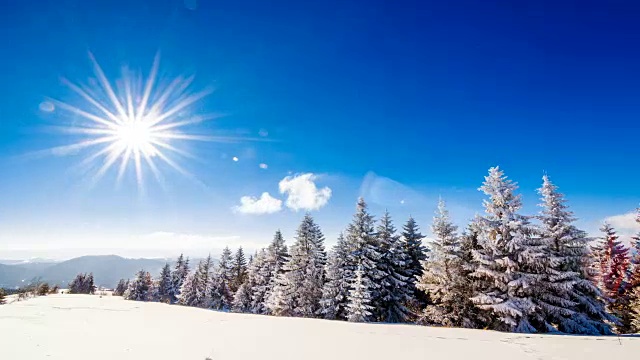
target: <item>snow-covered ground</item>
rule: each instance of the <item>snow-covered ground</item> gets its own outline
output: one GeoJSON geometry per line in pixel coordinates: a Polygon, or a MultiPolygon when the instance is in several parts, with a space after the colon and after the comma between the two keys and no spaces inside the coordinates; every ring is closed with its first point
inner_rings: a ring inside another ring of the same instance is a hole
{"type": "Polygon", "coordinates": [[[511,334],[480,330],[433,328],[407,325],[358,324],[344,322],[225,313],[163,304],[126,301],[119,297],[64,294],[36,298],[0,306],[0,354],[9,359],[93,359],[125,359],[220,360],[279,359],[311,360],[362,359],[370,360],[417,359],[471,359],[475,360],[524,359],[577,359],[581,360],[632,359],[640,355],[640,338],[626,337],[591,337],[511,334]]]}

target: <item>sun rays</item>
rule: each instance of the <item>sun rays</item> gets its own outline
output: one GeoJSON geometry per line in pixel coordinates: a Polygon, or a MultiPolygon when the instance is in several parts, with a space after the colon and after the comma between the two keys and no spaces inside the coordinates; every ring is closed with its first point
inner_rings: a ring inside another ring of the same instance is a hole
{"type": "Polygon", "coordinates": [[[190,110],[195,103],[211,93],[210,89],[198,92],[189,91],[194,77],[176,77],[162,85],[158,79],[159,63],[159,56],[156,56],[147,78],[124,69],[121,78],[112,83],[107,77],[95,58],[90,54],[96,80],[90,85],[78,85],[63,78],[63,82],[83,100],[75,104],[51,99],[52,105],[68,114],[73,114],[77,120],[74,125],[61,128],[64,132],[80,136],[79,140],[70,144],[53,148],[48,150],[51,154],[63,155],[81,153],[85,156],[80,165],[93,170],[92,179],[96,184],[108,171],[116,169],[119,184],[128,171],[134,171],[138,188],[143,188],[147,170],[151,172],[157,181],[161,181],[160,165],[166,166],[184,175],[190,175],[179,163],[180,159],[193,156],[178,146],[187,141],[232,141],[236,139],[185,133],[181,130],[186,127],[218,116],[195,114],[190,110]]]}

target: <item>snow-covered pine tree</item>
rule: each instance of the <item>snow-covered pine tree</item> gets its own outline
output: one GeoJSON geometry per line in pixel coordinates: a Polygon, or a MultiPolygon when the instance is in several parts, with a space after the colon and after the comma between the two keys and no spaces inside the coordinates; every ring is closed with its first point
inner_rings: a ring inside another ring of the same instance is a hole
{"type": "Polygon", "coordinates": [[[536,274],[537,263],[542,255],[534,244],[528,219],[517,212],[522,207],[520,196],[515,194],[517,185],[506,177],[498,167],[490,169],[483,185],[480,189],[490,198],[484,201],[485,215],[479,218],[479,244],[481,248],[473,252],[477,267],[472,275],[478,280],[478,287],[475,294],[471,299],[478,307],[492,313],[492,323],[488,325],[495,330],[517,332],[536,332],[530,321],[537,308],[531,298],[538,278],[536,274]]]}
{"type": "Polygon", "coordinates": [[[189,258],[184,258],[183,254],[180,254],[175,265],[174,270],[172,273],[172,287],[170,293],[171,298],[171,302],[176,302],[180,294],[180,290],[189,272],[189,258]]]}
{"type": "Polygon", "coordinates": [[[321,311],[325,319],[334,319],[347,320],[347,309],[349,290],[351,285],[349,281],[354,277],[349,266],[349,261],[350,249],[342,233],[340,233],[336,244],[333,248],[328,258],[328,262],[326,268],[326,276],[327,280],[323,288],[323,292],[321,302],[321,311]]]}
{"type": "MultiPolygon", "coordinates": [[[[629,283],[630,284],[629,299],[631,310],[631,315],[632,319],[631,324],[631,332],[640,333],[640,230],[632,239],[633,256],[631,261],[632,265],[632,270],[629,283]]],[[[640,208],[637,208],[636,221],[640,225],[640,208]]]]}
{"type": "MultiPolygon", "coordinates": [[[[345,233],[345,239],[351,252],[348,257],[348,266],[346,267],[355,277],[355,271],[359,265],[361,266],[363,282],[367,284],[372,303],[375,304],[380,297],[380,291],[381,287],[379,283],[380,279],[384,278],[385,274],[379,269],[378,264],[381,260],[382,256],[381,249],[374,230],[374,217],[368,213],[367,205],[363,198],[359,198],[354,216],[345,233]]],[[[377,313],[378,309],[373,309],[373,313],[377,313]]],[[[354,279],[350,278],[350,283],[353,283],[354,279]]]]}
{"type": "Polygon", "coordinates": [[[177,303],[184,306],[198,306],[198,286],[199,288],[198,282],[199,278],[196,273],[196,271],[192,271],[187,274],[187,276],[182,283],[177,303]]]}
{"type": "Polygon", "coordinates": [[[444,201],[440,199],[431,229],[434,238],[430,245],[430,252],[427,260],[423,262],[423,273],[416,287],[428,294],[433,303],[427,306],[420,320],[421,323],[438,325],[450,327],[472,327],[473,320],[468,318],[465,312],[470,306],[469,294],[465,289],[468,285],[466,281],[462,257],[462,251],[459,238],[457,234],[457,227],[451,221],[444,201]]]}
{"type": "Polygon", "coordinates": [[[127,281],[124,280],[126,279],[120,279],[115,289],[114,288],[113,296],[123,296],[124,292],[126,291],[128,286],[127,281]]]}
{"type": "Polygon", "coordinates": [[[380,321],[390,323],[398,323],[407,321],[410,316],[410,312],[405,305],[412,298],[413,294],[407,286],[409,275],[406,264],[409,262],[410,258],[406,251],[397,234],[390,215],[386,210],[377,228],[377,242],[382,256],[378,262],[378,268],[383,276],[379,281],[380,287],[379,297],[374,300],[374,317],[380,321]]]}
{"type": "Polygon", "coordinates": [[[371,284],[365,275],[364,268],[359,264],[354,273],[355,277],[349,290],[347,310],[347,320],[353,322],[369,322],[371,319],[373,306],[369,305],[371,301],[371,295],[369,289],[371,284]]]}
{"type": "Polygon", "coordinates": [[[4,289],[2,288],[0,288],[0,305],[2,305],[6,303],[6,294],[4,289]]]}
{"type": "Polygon", "coordinates": [[[291,247],[289,261],[283,265],[284,272],[278,276],[274,296],[279,297],[270,302],[269,307],[273,313],[303,317],[314,317],[320,314],[320,301],[325,278],[324,267],[326,263],[326,252],[324,246],[324,237],[319,226],[314,221],[311,215],[307,212],[296,232],[295,241],[291,247]]]}
{"type": "Polygon", "coordinates": [[[278,279],[284,272],[284,264],[288,262],[289,256],[281,231],[277,230],[271,243],[267,248],[263,255],[257,254],[261,257],[260,264],[256,265],[255,280],[255,284],[252,290],[252,303],[251,307],[253,313],[266,314],[270,314],[270,309],[267,305],[275,290],[278,279]]]}
{"type": "Polygon", "coordinates": [[[84,289],[83,293],[90,294],[94,294],[96,289],[96,287],[94,283],[94,276],[92,272],[87,275],[84,289]]]}
{"type": "Polygon", "coordinates": [[[272,268],[268,262],[269,256],[266,249],[261,249],[254,257],[253,261],[248,268],[247,280],[245,283],[249,288],[250,297],[247,312],[258,314],[266,314],[266,307],[265,305],[269,290],[269,286],[271,278],[273,272],[272,268]]]}
{"type": "Polygon", "coordinates": [[[402,243],[409,258],[406,265],[406,272],[408,277],[407,282],[407,287],[413,295],[407,305],[413,313],[418,313],[429,300],[423,292],[416,288],[416,283],[418,278],[422,273],[422,263],[426,258],[426,248],[421,241],[425,236],[421,234],[417,223],[414,218],[410,216],[406,223],[403,226],[403,230],[401,236],[402,243]]]}
{"type": "Polygon", "coordinates": [[[170,265],[167,262],[161,271],[161,272],[157,281],[157,300],[161,302],[171,302],[173,294],[173,282],[170,265]]]}
{"type": "Polygon", "coordinates": [[[239,287],[245,280],[247,268],[247,264],[244,252],[241,245],[236,252],[233,258],[231,265],[232,276],[230,286],[232,292],[235,293],[239,287]]]}
{"type": "Polygon", "coordinates": [[[227,310],[231,309],[233,301],[233,294],[230,287],[232,276],[231,262],[232,260],[230,248],[226,247],[223,251],[218,266],[210,280],[210,290],[211,308],[218,310],[227,310]]]}
{"type": "Polygon", "coordinates": [[[601,229],[604,235],[593,249],[599,269],[596,279],[599,287],[601,291],[609,301],[607,306],[610,313],[617,317],[619,321],[616,325],[616,331],[619,333],[626,333],[630,331],[631,323],[628,294],[626,293],[627,285],[627,279],[629,264],[629,248],[625,247],[620,240],[615,230],[606,222],[601,229]]]}
{"type": "Polygon", "coordinates": [[[129,287],[124,296],[126,300],[143,301],[152,301],[153,285],[151,275],[147,272],[142,269],[136,274],[136,278],[130,282],[129,287]]]}
{"type": "Polygon", "coordinates": [[[196,272],[196,276],[198,276],[197,298],[195,306],[206,308],[210,307],[212,302],[211,295],[211,282],[213,267],[213,261],[209,253],[208,257],[201,261],[196,272]]]}
{"type": "Polygon", "coordinates": [[[246,280],[238,289],[235,294],[232,306],[232,310],[235,312],[246,313],[250,312],[251,308],[251,303],[252,297],[251,290],[251,286],[246,280]]]}
{"type": "Polygon", "coordinates": [[[606,312],[604,300],[600,292],[585,276],[582,266],[588,254],[588,242],[590,241],[585,232],[578,229],[572,224],[576,220],[569,210],[563,194],[559,193],[557,188],[545,174],[543,178],[543,185],[538,191],[541,196],[541,204],[542,210],[538,218],[541,222],[538,231],[545,256],[541,259],[545,264],[535,301],[540,310],[542,320],[550,331],[559,331],[567,333],[595,335],[612,333],[609,323],[613,320],[606,312]]]}

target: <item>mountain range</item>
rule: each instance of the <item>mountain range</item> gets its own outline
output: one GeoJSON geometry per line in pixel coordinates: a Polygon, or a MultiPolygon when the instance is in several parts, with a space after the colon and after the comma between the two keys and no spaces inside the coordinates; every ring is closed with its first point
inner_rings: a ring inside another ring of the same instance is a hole
{"type": "Polygon", "coordinates": [[[0,287],[13,288],[38,280],[65,287],[79,273],[93,273],[95,284],[104,287],[113,288],[120,279],[133,278],[138,270],[143,269],[155,276],[160,273],[161,268],[168,262],[172,264],[174,260],[160,259],[131,259],[113,255],[103,256],[84,256],[60,262],[43,259],[34,259],[26,261],[0,261],[0,287]]]}

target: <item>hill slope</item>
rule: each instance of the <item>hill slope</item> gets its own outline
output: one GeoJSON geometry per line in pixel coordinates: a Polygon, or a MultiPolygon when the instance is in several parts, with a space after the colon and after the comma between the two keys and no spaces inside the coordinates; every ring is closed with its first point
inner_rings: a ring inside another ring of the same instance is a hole
{"type": "Polygon", "coordinates": [[[13,359],[132,359],[252,360],[256,359],[301,360],[331,360],[449,359],[459,360],[568,359],[584,360],[617,359],[633,359],[640,351],[640,338],[553,336],[501,333],[481,330],[434,328],[406,325],[363,324],[295,318],[280,318],[254,315],[223,313],[206,310],[161,304],[126,301],[118,297],[104,297],[81,295],[55,295],[0,306],[0,336],[3,354],[13,359]]]}
{"type": "Polygon", "coordinates": [[[65,286],[80,272],[93,272],[96,286],[114,287],[120,278],[132,278],[138,270],[143,268],[155,275],[159,273],[166,261],[158,259],[129,259],[113,255],[106,256],[84,256],[57,263],[42,263],[5,265],[0,263],[0,286],[7,287],[13,287],[23,285],[23,280],[28,282],[32,279],[37,278],[50,283],[65,286]]]}

